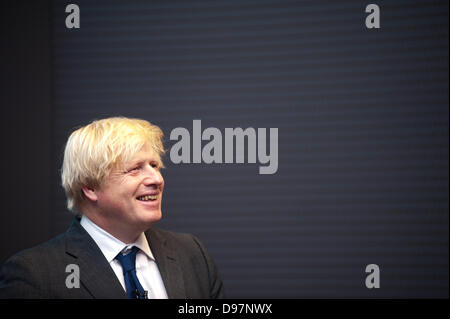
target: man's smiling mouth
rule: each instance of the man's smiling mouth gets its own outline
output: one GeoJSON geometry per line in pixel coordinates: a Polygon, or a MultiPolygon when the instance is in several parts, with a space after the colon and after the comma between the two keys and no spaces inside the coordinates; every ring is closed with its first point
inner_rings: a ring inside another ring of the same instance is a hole
{"type": "Polygon", "coordinates": [[[157,199],[158,197],[158,195],[154,194],[156,195],[150,195],[138,196],[137,199],[141,201],[153,201],[157,199]]]}

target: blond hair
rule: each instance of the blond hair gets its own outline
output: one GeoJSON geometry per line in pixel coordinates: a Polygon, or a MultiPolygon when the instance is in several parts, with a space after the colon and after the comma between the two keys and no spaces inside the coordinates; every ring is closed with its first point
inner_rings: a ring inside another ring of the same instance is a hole
{"type": "Polygon", "coordinates": [[[145,145],[149,145],[158,157],[159,165],[163,167],[161,157],[165,152],[162,141],[163,133],[159,127],[144,120],[121,117],[113,117],[95,121],[74,131],[68,139],[65,149],[61,175],[62,182],[67,198],[67,208],[74,212],[80,212],[80,205],[85,198],[82,189],[83,185],[93,188],[100,187],[113,168],[119,167],[129,160],[145,145]]]}

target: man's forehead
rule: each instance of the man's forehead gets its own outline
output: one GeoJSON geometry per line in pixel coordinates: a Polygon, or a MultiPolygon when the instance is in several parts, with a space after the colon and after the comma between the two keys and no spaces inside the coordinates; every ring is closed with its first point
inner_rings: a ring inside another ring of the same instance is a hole
{"type": "Polygon", "coordinates": [[[149,146],[144,146],[142,148],[129,158],[128,162],[148,161],[156,161],[160,163],[161,159],[158,153],[153,150],[154,149],[149,146]]]}

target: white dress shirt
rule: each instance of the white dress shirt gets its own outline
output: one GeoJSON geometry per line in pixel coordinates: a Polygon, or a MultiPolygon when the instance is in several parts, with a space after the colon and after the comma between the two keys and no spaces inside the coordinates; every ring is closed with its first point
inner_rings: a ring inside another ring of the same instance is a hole
{"type": "Polygon", "coordinates": [[[135,246],[140,249],[136,256],[136,274],[142,286],[148,293],[148,299],[167,299],[167,293],[154,257],[147,241],[146,237],[143,232],[134,243],[126,244],[122,242],[98,226],[87,217],[83,215],[81,219],[80,223],[97,244],[113,270],[125,291],[126,291],[124,277],[122,267],[120,262],[114,258],[121,252],[125,252],[135,246]]]}

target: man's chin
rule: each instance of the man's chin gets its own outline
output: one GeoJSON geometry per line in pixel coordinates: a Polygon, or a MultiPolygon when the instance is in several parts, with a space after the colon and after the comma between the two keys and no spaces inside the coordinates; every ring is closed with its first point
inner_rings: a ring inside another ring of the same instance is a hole
{"type": "Polygon", "coordinates": [[[144,212],[141,219],[142,224],[145,225],[146,229],[152,226],[156,223],[160,221],[162,219],[162,215],[161,211],[155,211],[151,212],[144,212]]]}

